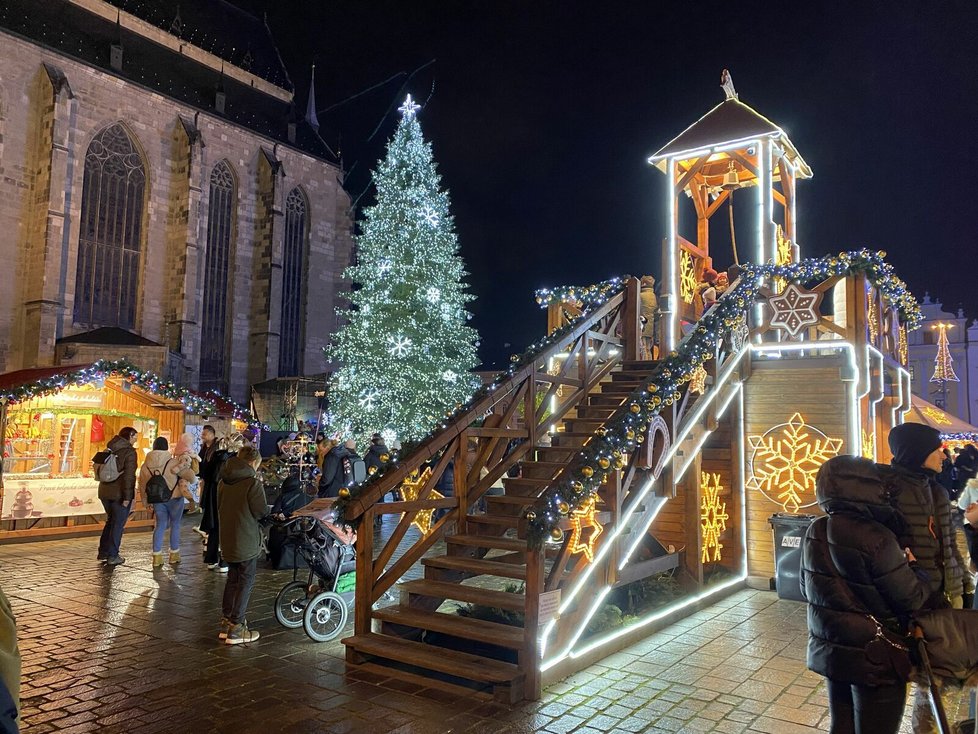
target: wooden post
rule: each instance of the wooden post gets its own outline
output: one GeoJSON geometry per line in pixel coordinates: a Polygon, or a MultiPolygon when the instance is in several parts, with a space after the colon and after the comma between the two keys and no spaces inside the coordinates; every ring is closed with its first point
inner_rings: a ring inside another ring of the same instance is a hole
{"type": "Polygon", "coordinates": [[[526,425],[527,435],[527,440],[531,446],[535,446],[537,438],[536,399],[537,389],[537,365],[534,363],[527,378],[527,388],[524,397],[524,421],[526,425]]]}
{"type": "Polygon", "coordinates": [[[539,550],[527,550],[526,557],[525,605],[524,625],[524,637],[523,646],[519,654],[520,664],[525,676],[524,695],[527,699],[538,700],[542,695],[539,646],[540,624],[539,612],[540,598],[544,583],[544,553],[539,550]]]}
{"type": "Polygon", "coordinates": [[[459,434],[453,470],[454,474],[454,481],[455,495],[458,500],[458,517],[456,525],[456,533],[462,535],[467,533],[467,517],[469,506],[466,462],[468,445],[468,429],[463,429],[459,434]]]}
{"type": "Polygon", "coordinates": [[[371,632],[371,616],[373,593],[373,584],[375,579],[373,557],[374,511],[374,506],[370,505],[362,516],[358,530],[356,545],[357,556],[356,561],[356,585],[354,619],[356,635],[364,635],[371,632]]]}
{"type": "Polygon", "coordinates": [[[627,280],[626,285],[622,319],[623,355],[623,360],[638,360],[640,352],[641,329],[640,316],[640,281],[636,278],[632,277],[627,280]]]}

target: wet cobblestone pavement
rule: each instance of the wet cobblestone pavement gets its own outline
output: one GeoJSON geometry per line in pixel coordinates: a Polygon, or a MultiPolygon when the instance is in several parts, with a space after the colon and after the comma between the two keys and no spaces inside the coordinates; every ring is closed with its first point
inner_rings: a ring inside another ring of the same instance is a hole
{"type": "Polygon", "coordinates": [[[442,690],[421,679],[414,683],[392,678],[375,665],[347,667],[340,642],[315,643],[299,630],[286,630],[274,620],[271,602],[292,573],[260,570],[248,617],[262,638],[251,646],[225,646],[216,639],[224,576],[205,569],[189,532],[185,533],[184,563],[153,572],[150,564],[148,533],[128,533],[122,545],[127,564],[110,570],[95,562],[95,538],[0,546],[0,582],[17,615],[23,663],[22,714],[25,734],[93,732],[136,734],[183,732],[386,734],[468,732],[474,734],[534,732],[589,734],[603,732],[764,732],[792,734],[827,730],[826,699],[821,679],[805,669],[805,606],[765,592],[742,591],[549,688],[541,700],[510,707],[442,690]]]}

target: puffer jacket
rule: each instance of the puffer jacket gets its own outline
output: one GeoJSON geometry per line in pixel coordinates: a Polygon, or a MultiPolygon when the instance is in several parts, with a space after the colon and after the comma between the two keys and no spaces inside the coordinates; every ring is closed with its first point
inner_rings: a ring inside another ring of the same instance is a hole
{"type": "Polygon", "coordinates": [[[901,546],[910,547],[917,560],[920,568],[928,574],[931,591],[931,597],[925,606],[930,609],[948,605],[948,600],[974,591],[972,582],[964,572],[966,567],[957,543],[956,531],[952,523],[950,502],[944,489],[938,484],[934,473],[924,469],[914,470],[898,465],[877,465],[881,480],[887,487],[892,504],[905,520],[905,530],[897,533],[901,546]]]}
{"type": "Polygon", "coordinates": [[[266,498],[261,480],[257,476],[253,467],[235,456],[231,456],[222,469],[217,492],[217,499],[222,557],[228,562],[242,562],[257,557],[260,553],[261,536],[258,520],[267,514],[266,498]]]}
{"type": "Polygon", "coordinates": [[[128,502],[134,499],[136,482],[136,452],[130,441],[116,434],[108,443],[107,448],[115,454],[117,463],[121,473],[113,482],[99,482],[98,495],[99,500],[128,502]]]}
{"type": "Polygon", "coordinates": [[[814,522],[807,531],[802,548],[801,578],[803,591],[808,601],[808,668],[834,681],[873,686],[893,684],[902,681],[889,658],[867,654],[867,645],[876,638],[876,625],[870,615],[898,639],[905,630],[910,614],[921,607],[930,595],[930,587],[910,567],[894,531],[903,529],[901,520],[892,506],[873,462],[856,457],[844,456],[831,459],[820,468],[816,481],[816,494],[819,504],[827,514],[814,522]]]}

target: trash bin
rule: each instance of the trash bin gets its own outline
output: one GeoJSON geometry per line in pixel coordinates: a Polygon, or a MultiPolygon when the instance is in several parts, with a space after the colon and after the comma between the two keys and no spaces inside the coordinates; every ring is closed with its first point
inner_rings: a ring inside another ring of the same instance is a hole
{"type": "Polygon", "coordinates": [[[779,598],[800,601],[805,601],[801,591],[800,581],[801,547],[802,540],[810,524],[816,519],[817,515],[778,513],[768,519],[774,531],[776,576],[775,577],[776,588],[779,598]]]}

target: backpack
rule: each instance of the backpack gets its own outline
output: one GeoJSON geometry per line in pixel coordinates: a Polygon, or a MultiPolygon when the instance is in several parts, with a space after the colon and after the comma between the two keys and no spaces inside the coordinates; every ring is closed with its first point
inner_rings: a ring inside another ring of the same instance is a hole
{"type": "Polygon", "coordinates": [[[116,455],[110,448],[97,453],[92,459],[93,467],[93,474],[98,481],[107,483],[113,482],[121,476],[121,471],[118,465],[116,455]]]}
{"type": "Polygon", "coordinates": [[[163,475],[169,463],[168,459],[162,471],[154,470],[146,485],[146,491],[147,501],[151,504],[164,503],[169,501],[172,497],[173,491],[167,483],[163,475]]]}

